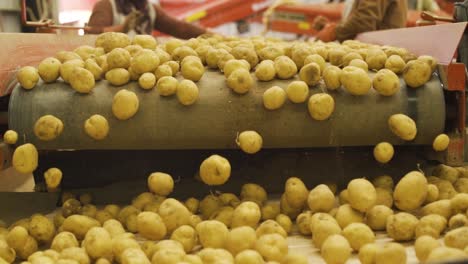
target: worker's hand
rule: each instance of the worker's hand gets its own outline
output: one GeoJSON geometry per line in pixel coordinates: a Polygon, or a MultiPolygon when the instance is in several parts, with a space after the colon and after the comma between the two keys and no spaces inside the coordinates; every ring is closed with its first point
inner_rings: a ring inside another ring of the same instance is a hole
{"type": "Polygon", "coordinates": [[[314,20],[312,25],[313,29],[317,30],[318,31],[322,30],[326,25],[328,22],[329,24],[329,19],[323,16],[319,15],[317,16],[316,16],[314,20]]]}
{"type": "Polygon", "coordinates": [[[318,39],[324,42],[328,42],[335,41],[336,39],[336,23],[327,23],[324,28],[316,35],[316,39],[318,39]]]}
{"type": "Polygon", "coordinates": [[[126,16],[125,21],[123,25],[123,32],[126,33],[136,28],[143,16],[144,15],[140,12],[135,10],[136,11],[132,11],[129,15],[126,16]]]}

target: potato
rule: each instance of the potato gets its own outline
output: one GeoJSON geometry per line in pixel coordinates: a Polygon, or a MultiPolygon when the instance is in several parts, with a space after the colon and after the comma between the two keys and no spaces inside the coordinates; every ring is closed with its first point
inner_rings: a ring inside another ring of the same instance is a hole
{"type": "Polygon", "coordinates": [[[132,58],[139,52],[144,49],[143,48],[143,47],[139,45],[133,44],[131,45],[129,45],[124,48],[126,50],[129,52],[132,58]]]}
{"type": "Polygon", "coordinates": [[[17,79],[20,84],[24,89],[29,89],[27,90],[34,88],[38,81],[39,81],[39,77],[40,77],[37,69],[31,66],[25,66],[20,69],[17,74],[17,79]]]}
{"type": "Polygon", "coordinates": [[[153,172],[155,173],[151,173],[147,180],[148,187],[151,192],[161,196],[166,196],[172,193],[174,186],[174,182],[172,176],[168,174],[160,172],[153,172]]]}
{"type": "Polygon", "coordinates": [[[441,179],[449,181],[450,183],[454,183],[459,177],[459,172],[455,168],[442,164],[437,165],[432,172],[433,175],[438,177],[441,179]]]}
{"type": "Polygon", "coordinates": [[[321,72],[322,74],[326,67],[326,63],[324,59],[318,54],[311,54],[306,57],[304,61],[304,65],[307,65],[313,62],[320,66],[320,74],[321,72]]]}
{"type": "Polygon", "coordinates": [[[310,209],[312,213],[319,212],[327,212],[331,210],[334,206],[335,202],[335,197],[331,191],[326,185],[322,184],[320,184],[310,191],[307,202],[310,209]]]}
{"type": "Polygon", "coordinates": [[[312,240],[314,244],[317,248],[321,248],[323,244],[329,236],[336,234],[341,234],[342,231],[340,227],[336,222],[327,220],[321,220],[316,222],[313,226],[312,232],[313,236],[312,235],[312,240]]]}
{"type": "Polygon", "coordinates": [[[463,249],[468,246],[468,226],[464,226],[447,232],[444,238],[444,244],[449,247],[463,249]]]}
{"type": "Polygon", "coordinates": [[[380,188],[387,189],[391,191],[393,190],[394,184],[392,177],[387,175],[382,175],[377,177],[372,180],[372,184],[377,188],[380,188]]]}
{"type": "Polygon", "coordinates": [[[194,228],[188,225],[183,225],[174,230],[174,231],[171,235],[171,239],[179,242],[183,245],[185,253],[191,252],[193,248],[197,245],[198,241],[198,237],[196,232],[194,228]]]}
{"type": "Polygon", "coordinates": [[[422,60],[413,60],[408,62],[403,70],[403,77],[407,85],[412,88],[417,88],[424,85],[425,83],[429,81],[432,75],[432,73],[431,66],[426,62],[422,60]]]}
{"type": "Polygon", "coordinates": [[[368,180],[364,179],[354,179],[348,183],[347,190],[348,190],[349,200],[351,207],[361,212],[365,212],[375,205],[376,199],[376,192],[374,187],[368,180]]]}
{"type": "Polygon", "coordinates": [[[386,229],[388,236],[392,238],[396,241],[406,241],[414,239],[416,226],[418,225],[419,220],[415,216],[408,213],[401,212],[396,214],[388,216],[386,225],[386,229]]]}
{"type": "Polygon", "coordinates": [[[189,80],[182,80],[182,81],[178,83],[176,90],[176,95],[178,99],[178,100],[181,104],[186,106],[194,104],[197,100],[199,96],[199,91],[197,86],[193,81],[189,80]]]}
{"type": "Polygon", "coordinates": [[[58,51],[54,57],[58,59],[61,63],[63,63],[69,60],[77,59],[81,60],[81,58],[77,53],[70,51],[58,51]]]}
{"type": "Polygon", "coordinates": [[[248,71],[250,71],[250,65],[247,61],[243,60],[240,60],[232,59],[227,61],[222,69],[226,78],[228,78],[235,70],[240,69],[244,69],[248,71]]]}
{"type": "Polygon", "coordinates": [[[236,255],[241,251],[254,248],[255,243],[257,239],[256,232],[252,227],[248,226],[242,226],[231,229],[228,234],[225,241],[225,247],[232,255],[236,255]]]}
{"type": "Polygon", "coordinates": [[[223,206],[213,213],[209,218],[211,220],[216,220],[221,222],[225,224],[228,228],[231,227],[233,212],[234,212],[234,208],[230,206],[223,206]]]}
{"type": "Polygon", "coordinates": [[[61,134],[63,130],[63,124],[61,120],[56,117],[52,115],[44,115],[37,120],[34,126],[34,132],[35,134],[40,140],[47,141],[53,140],[61,134]]]}
{"type": "Polygon", "coordinates": [[[139,86],[143,89],[147,90],[151,89],[155,86],[156,82],[156,78],[154,74],[152,73],[146,72],[141,75],[138,80],[139,86]]]}
{"type": "Polygon", "coordinates": [[[238,136],[236,140],[236,144],[246,153],[250,154],[254,154],[258,152],[261,148],[263,143],[262,136],[255,131],[242,131],[238,136]]]}
{"type": "Polygon", "coordinates": [[[173,264],[180,263],[185,255],[185,252],[177,249],[168,248],[164,248],[162,249],[161,249],[156,252],[155,253],[152,258],[152,263],[171,264],[173,264]]]}
{"type": "Polygon", "coordinates": [[[77,200],[73,198],[70,198],[65,201],[62,206],[62,213],[64,217],[67,217],[74,214],[79,214],[81,211],[81,203],[77,200]]]}
{"type": "Polygon", "coordinates": [[[331,221],[335,223],[338,223],[333,216],[328,213],[316,213],[312,215],[309,220],[309,226],[311,231],[313,231],[316,224],[317,223],[320,221],[331,221]]]}
{"type": "Polygon", "coordinates": [[[116,68],[129,68],[130,66],[131,56],[129,52],[125,49],[121,48],[116,48],[107,54],[107,59],[108,69],[110,70],[116,68]]]}
{"type": "Polygon", "coordinates": [[[174,61],[167,61],[161,64],[162,65],[166,65],[170,67],[171,68],[172,76],[174,76],[179,72],[180,66],[178,62],[174,61]]]}
{"type": "Polygon", "coordinates": [[[340,81],[346,91],[353,95],[359,96],[367,94],[370,89],[372,85],[372,81],[366,72],[360,68],[353,66],[346,66],[342,71],[340,77],[340,81]]]}
{"type": "Polygon", "coordinates": [[[36,148],[33,144],[27,143],[16,148],[13,154],[12,159],[12,164],[16,171],[25,174],[29,174],[33,172],[37,168],[38,164],[38,153],[36,148]]]}
{"type": "Polygon", "coordinates": [[[81,214],[87,216],[88,216],[92,218],[95,218],[97,211],[97,207],[91,204],[86,204],[82,207],[81,214]]]}
{"type": "Polygon", "coordinates": [[[117,262],[119,263],[123,263],[124,259],[128,257],[129,256],[124,256],[124,252],[131,248],[140,250],[140,246],[136,240],[132,237],[124,236],[127,234],[123,234],[112,239],[112,247],[113,253],[117,262]]]}
{"type": "MultiPolygon", "coordinates": [[[[101,79],[103,75],[104,71],[103,70],[96,61],[97,60],[93,59],[90,58],[85,61],[84,68],[85,69],[91,73],[92,73],[93,76],[95,81],[101,79]]],[[[106,70],[107,72],[107,69],[106,70]]]]}
{"type": "Polygon", "coordinates": [[[96,212],[95,219],[101,224],[102,224],[108,220],[112,219],[113,218],[112,214],[107,211],[103,210],[99,210],[96,212]]]}
{"type": "Polygon", "coordinates": [[[62,252],[64,249],[72,247],[78,247],[78,241],[73,233],[65,231],[64,231],[57,234],[52,241],[50,248],[58,252],[62,252]]]}
{"type": "Polygon", "coordinates": [[[409,141],[413,140],[416,136],[417,134],[417,130],[415,122],[409,117],[403,114],[393,114],[388,120],[388,124],[391,131],[394,134],[400,138],[404,140],[409,141]]]}
{"type": "Polygon", "coordinates": [[[217,65],[220,59],[230,53],[223,49],[209,48],[209,49],[206,53],[205,58],[206,64],[207,64],[209,68],[215,68],[219,67],[217,65]]]}
{"type": "Polygon", "coordinates": [[[60,75],[60,70],[61,62],[57,59],[53,57],[49,57],[45,59],[41,61],[41,62],[38,66],[37,72],[41,78],[44,82],[49,83],[56,81],[60,75]]]}
{"type": "Polygon", "coordinates": [[[367,244],[363,246],[362,246],[360,250],[359,249],[358,257],[361,263],[364,264],[375,264],[376,262],[375,257],[376,259],[376,254],[379,249],[379,246],[376,244],[367,244]]]}
{"type": "Polygon", "coordinates": [[[208,185],[212,186],[213,185],[221,185],[225,183],[229,179],[231,171],[231,167],[229,161],[225,158],[221,156],[217,155],[212,155],[206,159],[201,163],[200,168],[200,176],[203,182],[208,185]]]}
{"type": "Polygon", "coordinates": [[[227,84],[229,88],[230,88],[235,92],[239,94],[244,94],[248,92],[254,85],[253,79],[250,74],[249,71],[243,68],[238,68],[231,73],[227,79],[227,84]]]}
{"type": "Polygon", "coordinates": [[[346,54],[346,52],[344,49],[340,48],[334,48],[328,51],[328,59],[331,65],[338,66],[342,64],[343,62],[343,58],[346,54]]]}
{"type": "Polygon", "coordinates": [[[346,239],[346,238],[339,234],[335,234],[329,236],[322,245],[321,250],[321,255],[327,264],[335,264],[346,263],[351,256],[352,249],[351,249],[350,245],[346,239]]]}
{"type": "Polygon", "coordinates": [[[196,230],[198,234],[199,241],[204,248],[223,248],[226,243],[227,238],[229,233],[229,231],[225,224],[219,221],[213,220],[208,220],[200,223],[196,226],[196,230]]]}
{"type": "Polygon", "coordinates": [[[95,259],[101,258],[105,258],[111,261],[113,257],[112,244],[112,240],[110,235],[107,230],[101,227],[93,227],[87,232],[85,237],[83,241],[83,246],[86,250],[90,258],[95,259]]]}
{"type": "Polygon", "coordinates": [[[234,263],[234,259],[233,257],[227,250],[223,249],[221,249],[205,248],[198,252],[198,256],[199,256],[204,264],[218,264],[216,263],[225,264],[230,264],[234,263]]]}
{"type": "Polygon", "coordinates": [[[369,70],[368,68],[368,64],[362,59],[354,59],[350,61],[348,65],[345,66],[352,66],[360,68],[367,72],[369,70]]]}
{"type": "Polygon", "coordinates": [[[415,234],[417,238],[421,236],[427,235],[431,236],[435,238],[439,238],[440,234],[445,230],[447,224],[447,220],[443,217],[439,215],[435,214],[431,214],[429,215],[423,216],[418,223],[415,230],[415,234]]]}
{"type": "Polygon", "coordinates": [[[84,129],[87,135],[94,139],[95,140],[102,140],[106,138],[109,132],[109,125],[107,120],[104,116],[96,114],[90,117],[85,121],[84,125],[84,129]]]}
{"type": "Polygon", "coordinates": [[[305,102],[309,94],[309,89],[308,84],[302,81],[293,81],[287,86],[286,90],[286,94],[289,100],[294,103],[301,103],[305,102]]]}
{"type": "Polygon", "coordinates": [[[264,188],[261,186],[257,184],[251,183],[247,183],[242,186],[241,189],[240,197],[242,201],[251,201],[256,203],[260,206],[262,206],[267,200],[267,194],[264,188]]]}
{"type": "Polygon", "coordinates": [[[391,242],[384,245],[376,251],[375,259],[375,263],[390,264],[403,264],[407,263],[407,255],[405,247],[398,243],[391,242]]]}
{"type": "Polygon", "coordinates": [[[387,189],[379,188],[380,187],[376,188],[377,199],[376,200],[375,205],[384,205],[388,207],[392,207],[393,205],[393,194],[391,190],[387,189]]]}
{"type": "Polygon", "coordinates": [[[431,56],[426,55],[422,55],[417,58],[417,60],[423,61],[429,64],[431,68],[431,71],[434,72],[438,64],[438,63],[437,59],[431,56]]]}
{"type": "MultiPolygon", "coordinates": [[[[259,225],[256,230],[256,237],[260,237],[267,234],[278,234],[285,238],[288,236],[286,232],[276,221],[272,220],[267,220],[259,225]]],[[[308,220],[307,223],[308,225],[308,220]]]]}
{"type": "Polygon", "coordinates": [[[257,54],[254,49],[252,49],[245,47],[241,46],[237,46],[232,49],[231,54],[237,59],[243,59],[247,61],[250,65],[250,68],[253,68],[258,64],[259,60],[257,54]]]}
{"type": "Polygon", "coordinates": [[[291,51],[291,56],[290,56],[296,65],[298,69],[302,68],[305,64],[304,63],[305,59],[310,55],[314,54],[315,52],[310,46],[306,45],[296,45],[291,51]]]}
{"type": "Polygon", "coordinates": [[[456,191],[462,193],[468,193],[468,178],[459,178],[453,185],[456,191]]]}
{"type": "Polygon", "coordinates": [[[263,264],[264,262],[263,258],[262,257],[257,251],[249,249],[245,250],[244,250],[235,256],[235,264],[259,264],[257,263],[263,264]]]}
{"type": "Polygon", "coordinates": [[[200,212],[205,219],[209,218],[213,213],[223,206],[221,200],[217,197],[213,195],[207,195],[200,203],[200,204],[199,208],[200,212]]]}
{"type": "Polygon", "coordinates": [[[369,210],[366,215],[366,222],[367,224],[371,229],[376,231],[385,230],[387,218],[392,215],[393,215],[393,210],[390,208],[384,205],[376,205],[369,210]]]}
{"type": "Polygon", "coordinates": [[[387,54],[386,56],[385,52],[380,49],[369,49],[367,53],[366,60],[367,65],[368,63],[369,69],[375,70],[379,70],[382,69],[385,65],[387,58],[387,54]]]}
{"type": "Polygon", "coordinates": [[[55,235],[55,227],[52,221],[48,219],[48,218],[44,216],[39,214],[36,214],[31,217],[29,225],[29,233],[36,241],[40,243],[47,244],[51,242],[55,235]]]}
{"type": "Polygon", "coordinates": [[[184,204],[190,212],[194,214],[198,213],[199,205],[200,205],[200,201],[198,199],[191,197],[187,199],[184,204]]]}
{"type": "Polygon", "coordinates": [[[165,237],[167,230],[162,218],[156,213],[152,212],[140,212],[137,217],[137,229],[140,234],[145,238],[152,240],[159,240],[165,237]]]}
{"type": "Polygon", "coordinates": [[[306,186],[305,185],[302,181],[302,180],[296,177],[290,177],[286,182],[285,186],[285,190],[284,194],[288,204],[295,208],[303,208],[305,205],[309,196],[309,193],[306,186]]]}
{"type": "Polygon", "coordinates": [[[331,65],[333,66],[328,66],[324,69],[323,74],[323,79],[325,83],[326,88],[330,90],[335,90],[341,87],[341,79],[340,81],[342,71],[339,67],[335,66],[331,65]]]}
{"type": "Polygon", "coordinates": [[[289,234],[291,232],[292,226],[292,222],[288,215],[282,214],[280,214],[276,216],[275,221],[281,226],[282,226],[285,231],[289,234]]]}
{"type": "MultiPolygon", "coordinates": [[[[225,54],[218,60],[217,65],[218,69],[222,72],[224,72],[224,68],[227,62],[233,60],[237,61],[233,55],[231,54],[225,54]]],[[[250,64],[248,64],[248,62],[244,60],[241,60],[247,64],[249,69],[250,69],[250,64]]],[[[199,57],[199,61],[202,63],[203,63],[201,59],[199,57]]]]}
{"type": "Polygon", "coordinates": [[[276,73],[279,79],[289,79],[293,77],[297,72],[298,70],[296,65],[293,60],[286,56],[280,56],[276,58],[275,57],[274,64],[276,73]]]}
{"type": "MultiPolygon", "coordinates": [[[[14,249],[10,247],[6,241],[0,239],[0,259],[5,261],[3,262],[6,263],[13,263],[16,258],[16,253],[14,249]]],[[[0,263],[2,263],[1,260],[0,263]]]]}
{"type": "MultiPolygon", "coordinates": [[[[175,94],[177,90],[178,84],[178,80],[171,76],[165,76],[157,80],[156,88],[161,96],[169,96],[175,94]]],[[[194,85],[189,85],[192,86],[194,85]]],[[[192,92],[194,91],[189,91],[192,92]]]]}
{"type": "Polygon", "coordinates": [[[321,74],[320,67],[317,63],[313,62],[309,63],[310,64],[305,65],[301,68],[299,72],[299,76],[300,80],[304,81],[307,85],[312,86],[317,85],[321,78],[321,74]]]}
{"type": "Polygon", "coordinates": [[[273,86],[265,91],[263,94],[263,104],[266,109],[271,110],[275,110],[281,108],[284,104],[286,100],[286,92],[281,88],[277,86],[273,86]]]}
{"type": "Polygon", "coordinates": [[[437,247],[430,252],[426,260],[427,263],[446,263],[454,261],[458,261],[466,259],[467,255],[464,251],[459,249],[447,247],[437,247]]]}
{"type": "Polygon", "coordinates": [[[311,117],[315,120],[320,121],[327,120],[331,115],[334,111],[335,107],[335,103],[333,97],[328,94],[324,93],[319,93],[311,96],[308,101],[308,110],[311,117]]]}
{"type": "Polygon", "coordinates": [[[232,226],[233,228],[246,225],[247,226],[256,227],[258,224],[261,218],[261,214],[259,206],[254,202],[249,201],[245,201],[235,208],[233,213],[232,226]]]}
{"type": "Polygon", "coordinates": [[[395,206],[399,209],[405,211],[411,211],[419,207],[423,204],[426,199],[427,195],[427,181],[424,175],[417,171],[413,171],[406,174],[397,184],[394,191],[393,195],[395,206]]]}
{"type": "Polygon", "coordinates": [[[96,260],[95,264],[110,264],[112,263],[108,260],[104,258],[100,258],[96,260]]]}
{"type": "Polygon", "coordinates": [[[196,82],[200,80],[204,74],[205,70],[203,64],[199,61],[194,60],[190,60],[183,63],[182,62],[181,68],[181,72],[182,76],[186,79],[188,79],[196,82]]]}
{"type": "Polygon", "coordinates": [[[380,94],[384,96],[391,96],[397,93],[400,89],[400,81],[397,75],[393,72],[387,69],[380,69],[375,75],[373,79],[373,86],[376,91],[380,94]]]}
{"type": "Polygon", "coordinates": [[[259,57],[261,61],[269,60],[273,60],[278,57],[284,55],[284,51],[282,48],[272,44],[262,48],[262,49],[257,52],[259,57]]]}
{"type": "Polygon", "coordinates": [[[447,219],[449,219],[453,214],[453,213],[450,200],[446,199],[442,199],[428,204],[423,207],[421,211],[423,215],[436,214],[440,215],[447,219]]]}
{"type": "Polygon", "coordinates": [[[172,198],[168,198],[162,202],[158,211],[159,216],[161,217],[167,229],[168,233],[172,233],[177,227],[188,224],[191,213],[188,210],[183,204],[176,200],[172,198]]]}
{"type": "Polygon", "coordinates": [[[394,153],[394,149],[392,145],[390,143],[386,142],[381,142],[374,147],[373,153],[374,157],[379,163],[383,163],[384,164],[389,162],[393,157],[394,153]]]}
{"type": "Polygon", "coordinates": [[[70,79],[70,78],[73,74],[74,69],[78,67],[82,69],[85,65],[84,61],[83,61],[80,59],[74,59],[64,62],[60,67],[60,75],[62,79],[63,79],[65,83],[69,83],[70,79]]]}
{"type": "Polygon", "coordinates": [[[288,249],[287,242],[285,238],[278,234],[268,234],[262,236],[258,238],[255,244],[255,250],[262,255],[263,258],[267,261],[276,261],[280,262],[288,253],[288,249]]]}
{"type": "MultiPolygon", "coordinates": [[[[84,61],[93,56],[96,56],[96,48],[93,47],[88,45],[84,45],[77,47],[74,51],[74,53],[78,54],[80,58],[84,61]]],[[[99,51],[102,52],[101,55],[105,52],[103,50],[99,51]]]]}
{"type": "MultiPolygon", "coordinates": [[[[103,55],[96,57],[94,60],[97,64],[101,70],[103,75],[104,74],[109,70],[107,62],[107,55],[103,55]]],[[[98,69],[94,69],[94,70],[87,68],[89,70],[94,74],[97,73],[98,69]]],[[[85,63],[85,68],[86,66],[86,61],[85,63]]],[[[95,68],[94,64],[93,67],[94,68],[95,68]]],[[[89,64],[88,67],[90,66],[89,64]]]]}
{"type": "Polygon", "coordinates": [[[385,63],[385,68],[397,74],[403,73],[402,72],[406,65],[405,61],[398,55],[392,55],[388,57],[385,63]]]}
{"type": "Polygon", "coordinates": [[[179,263],[193,264],[203,264],[202,260],[201,259],[198,255],[194,255],[188,254],[183,257],[183,262],[178,263],[181,264],[179,263]]]}
{"type": "Polygon", "coordinates": [[[347,226],[352,223],[362,223],[364,222],[364,218],[363,214],[358,211],[354,209],[348,204],[344,204],[339,207],[337,212],[336,213],[335,217],[337,222],[341,228],[345,228],[347,226]]]}
{"type": "Polygon", "coordinates": [[[296,219],[296,223],[300,234],[305,235],[311,235],[310,220],[312,216],[312,214],[310,211],[306,211],[302,213],[298,215],[298,216],[296,219]]]}
{"type": "Polygon", "coordinates": [[[120,222],[114,219],[109,219],[103,223],[103,228],[105,228],[112,238],[114,238],[120,235],[125,233],[125,230],[120,222]]]}
{"type": "Polygon", "coordinates": [[[461,193],[457,194],[450,200],[453,213],[463,213],[467,211],[468,207],[468,193],[461,193]]]}
{"type": "Polygon", "coordinates": [[[362,223],[352,223],[350,224],[344,228],[342,233],[344,237],[348,240],[351,246],[354,250],[359,251],[361,247],[365,245],[365,244],[372,243],[375,241],[375,235],[371,229],[366,225],[362,223]]]}
{"type": "Polygon", "coordinates": [[[428,190],[426,198],[425,203],[431,203],[437,200],[438,200],[439,196],[439,190],[436,185],[432,184],[427,184],[428,190]]]}
{"type": "Polygon", "coordinates": [[[434,238],[430,236],[425,235],[420,237],[416,239],[414,246],[415,250],[415,253],[417,257],[420,262],[424,263],[431,252],[432,251],[437,248],[441,246],[441,244],[434,238]]]}
{"type": "Polygon", "coordinates": [[[16,143],[18,139],[18,133],[16,131],[12,130],[8,130],[4,133],[3,137],[3,141],[7,144],[16,144],[16,143]]]}
{"type": "Polygon", "coordinates": [[[255,75],[258,80],[263,81],[270,81],[274,79],[276,75],[276,71],[275,64],[272,60],[264,60],[258,64],[255,70],[255,75]]]}
{"type": "MultiPolygon", "coordinates": [[[[153,72],[157,69],[161,62],[159,57],[157,53],[152,50],[144,49],[135,54],[135,55],[132,59],[127,67],[119,66],[121,67],[114,67],[117,68],[126,68],[131,67],[134,72],[139,75],[144,73],[153,72]]],[[[109,62],[109,57],[108,60],[109,62]]],[[[172,71],[171,74],[172,76],[172,71]]]]}
{"type": "Polygon", "coordinates": [[[219,195],[219,199],[223,205],[235,207],[240,204],[240,200],[239,199],[235,194],[231,193],[221,193],[223,194],[219,195]]]}
{"type": "Polygon", "coordinates": [[[355,52],[350,52],[343,56],[342,63],[343,66],[347,66],[349,65],[351,61],[359,59],[359,60],[363,60],[363,58],[359,53],[355,52]]]}
{"type": "Polygon", "coordinates": [[[451,217],[448,224],[448,229],[451,230],[465,226],[468,226],[468,219],[466,215],[464,214],[459,213],[451,217]]]}
{"type": "Polygon", "coordinates": [[[151,263],[146,256],[143,251],[139,248],[126,248],[122,253],[121,258],[121,262],[119,263],[126,264],[131,264],[135,263],[142,264],[149,264],[151,263]]]}
{"type": "Polygon", "coordinates": [[[111,84],[115,86],[120,86],[124,85],[128,83],[130,79],[130,74],[126,69],[120,68],[115,68],[113,69],[108,71],[105,75],[105,79],[111,84]]]}
{"type": "Polygon", "coordinates": [[[139,107],[139,100],[135,93],[131,91],[125,90],[127,89],[122,89],[114,95],[112,106],[112,111],[115,117],[120,120],[127,120],[134,116],[137,112],[139,107]]]}
{"type": "Polygon", "coordinates": [[[84,238],[86,233],[93,227],[99,227],[100,223],[96,220],[92,218],[86,216],[80,215],[72,215],[68,217],[67,217],[63,223],[62,226],[63,231],[68,231],[72,233],[76,236],[77,239],[81,240],[84,238]]]}

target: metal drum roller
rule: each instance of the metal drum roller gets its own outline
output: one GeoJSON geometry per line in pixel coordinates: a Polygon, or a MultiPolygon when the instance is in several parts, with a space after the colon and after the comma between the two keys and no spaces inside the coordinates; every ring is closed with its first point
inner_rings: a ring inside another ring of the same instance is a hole
{"type": "MultiPolygon", "coordinates": [[[[381,141],[388,141],[396,145],[414,144],[419,145],[431,145],[435,136],[444,132],[445,116],[445,101],[440,81],[436,75],[423,87],[415,89],[406,87],[405,82],[401,80],[402,89],[395,96],[385,97],[378,94],[372,89],[366,96],[353,96],[342,90],[328,92],[335,98],[335,110],[328,121],[315,121],[309,115],[306,103],[294,104],[288,101],[281,109],[274,111],[267,110],[263,107],[262,98],[263,92],[274,84],[284,88],[293,80],[277,80],[269,82],[256,82],[256,86],[247,95],[237,95],[227,87],[225,76],[218,72],[208,71],[197,84],[200,92],[198,101],[192,106],[182,106],[175,97],[161,97],[155,89],[148,91],[139,88],[135,81],[121,87],[115,87],[104,81],[98,81],[92,93],[83,95],[76,92],[67,84],[60,82],[48,84],[42,83],[29,91],[17,87],[11,95],[9,110],[9,126],[20,134],[20,143],[27,142],[33,143],[39,150],[58,150],[62,149],[83,150],[171,150],[204,149],[235,149],[236,133],[246,130],[257,130],[264,138],[264,148],[270,149],[287,148],[304,148],[354,146],[372,146],[381,141]],[[127,89],[136,93],[141,104],[136,115],[127,121],[119,121],[112,115],[111,106],[114,94],[121,89],[127,89]],[[387,122],[390,115],[402,112],[413,118],[417,124],[418,132],[416,139],[411,142],[405,142],[390,133],[387,122]],[[63,121],[64,129],[61,135],[53,141],[40,141],[33,133],[33,128],[37,119],[46,114],[54,115],[63,121]],[[101,141],[95,141],[86,135],[83,128],[85,120],[94,114],[101,114],[109,120],[110,132],[107,138],[101,141]]],[[[326,87],[313,87],[310,93],[317,93],[326,87]]]]}

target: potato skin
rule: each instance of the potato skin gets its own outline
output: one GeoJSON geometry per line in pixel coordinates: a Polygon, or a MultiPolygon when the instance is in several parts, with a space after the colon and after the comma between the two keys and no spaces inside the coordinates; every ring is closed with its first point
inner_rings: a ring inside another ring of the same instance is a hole
{"type": "Polygon", "coordinates": [[[411,141],[415,138],[417,134],[417,130],[416,123],[409,117],[403,114],[394,114],[388,119],[388,123],[389,127],[393,134],[394,134],[400,138],[407,141],[411,141]]]}
{"type": "Polygon", "coordinates": [[[421,173],[417,171],[413,171],[406,174],[397,184],[393,193],[394,203],[397,208],[404,211],[410,211],[414,210],[418,208],[423,204],[426,199],[428,190],[426,177],[421,173]]]}
{"type": "Polygon", "coordinates": [[[72,233],[76,236],[77,239],[84,239],[85,236],[88,231],[93,227],[99,227],[100,223],[96,220],[87,216],[79,215],[71,215],[65,219],[62,225],[63,232],[64,231],[68,231],[72,233]]]}

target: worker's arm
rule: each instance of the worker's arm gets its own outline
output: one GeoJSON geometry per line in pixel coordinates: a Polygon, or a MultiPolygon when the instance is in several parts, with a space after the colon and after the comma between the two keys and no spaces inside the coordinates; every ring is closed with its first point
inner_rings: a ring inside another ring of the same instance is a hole
{"type": "Polygon", "coordinates": [[[112,7],[109,1],[105,0],[101,0],[96,3],[93,9],[91,16],[87,25],[89,27],[86,33],[99,34],[105,32],[124,32],[124,25],[117,25],[113,26],[113,20],[112,7]]]}
{"type": "Polygon", "coordinates": [[[157,5],[153,5],[156,11],[156,20],[154,26],[155,29],[159,31],[178,38],[187,39],[199,36],[207,32],[204,28],[179,20],[176,18],[171,16],[165,12],[162,8],[157,5]]]}
{"type": "Polygon", "coordinates": [[[349,39],[353,39],[358,33],[377,30],[378,23],[384,15],[380,13],[385,9],[380,7],[384,1],[380,0],[359,0],[359,2],[349,15],[345,22],[339,24],[336,28],[336,36],[337,40],[342,41],[349,39]]]}

